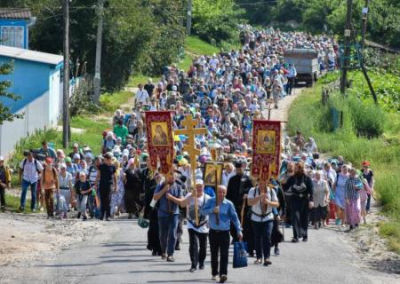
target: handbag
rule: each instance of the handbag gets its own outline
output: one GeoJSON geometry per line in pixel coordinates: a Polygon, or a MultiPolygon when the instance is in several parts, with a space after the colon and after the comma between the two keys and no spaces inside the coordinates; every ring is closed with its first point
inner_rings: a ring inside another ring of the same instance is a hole
{"type": "Polygon", "coordinates": [[[246,267],[248,266],[247,261],[247,251],[246,249],[247,243],[241,242],[235,242],[234,245],[233,264],[233,268],[237,268],[246,267]]]}

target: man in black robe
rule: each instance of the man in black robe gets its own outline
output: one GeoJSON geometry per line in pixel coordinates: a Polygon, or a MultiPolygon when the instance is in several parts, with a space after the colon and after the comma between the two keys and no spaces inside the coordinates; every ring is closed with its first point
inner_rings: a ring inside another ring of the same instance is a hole
{"type": "MultiPolygon", "coordinates": [[[[254,239],[249,216],[251,214],[248,214],[250,208],[247,204],[247,195],[249,191],[253,186],[252,182],[249,176],[244,173],[244,169],[245,163],[240,160],[235,161],[236,174],[229,179],[227,193],[226,198],[231,201],[234,205],[237,213],[241,220],[242,209],[244,205],[243,225],[241,224],[243,228],[243,241],[248,242],[248,251],[250,256],[254,255],[254,239]]],[[[238,242],[237,235],[238,235],[234,226],[231,226],[231,234],[234,242],[238,242]]]]}

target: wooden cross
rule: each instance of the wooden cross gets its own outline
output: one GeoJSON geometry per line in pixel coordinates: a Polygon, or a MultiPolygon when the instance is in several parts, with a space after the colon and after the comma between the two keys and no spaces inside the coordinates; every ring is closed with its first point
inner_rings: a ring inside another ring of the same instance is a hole
{"type": "MultiPolygon", "coordinates": [[[[190,158],[190,162],[192,174],[191,182],[192,190],[194,187],[195,178],[196,162],[196,156],[200,155],[200,150],[196,148],[195,141],[195,135],[206,134],[208,133],[207,129],[203,128],[195,128],[199,121],[193,119],[191,114],[186,114],[185,118],[182,122],[182,125],[186,128],[184,129],[174,130],[174,135],[185,135],[188,137],[187,142],[184,146],[184,151],[188,152],[190,158]]],[[[195,196],[195,209],[196,227],[199,223],[198,208],[197,201],[197,196],[195,196]]]]}

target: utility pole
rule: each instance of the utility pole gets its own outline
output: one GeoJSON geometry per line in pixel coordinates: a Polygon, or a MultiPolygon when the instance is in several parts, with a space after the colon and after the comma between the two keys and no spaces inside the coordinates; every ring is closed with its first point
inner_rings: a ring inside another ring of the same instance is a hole
{"type": "MultiPolygon", "coordinates": [[[[369,0],[365,0],[365,7],[364,7],[362,12],[363,16],[362,37],[361,44],[361,53],[360,51],[358,52],[360,59],[360,65],[361,69],[373,98],[375,104],[378,104],[378,101],[377,96],[373,87],[370,79],[368,75],[367,70],[365,66],[363,58],[364,56],[365,34],[366,35],[367,22],[369,9],[369,0]]],[[[354,42],[356,42],[355,36],[353,34],[354,42]]]]}
{"type": "Polygon", "coordinates": [[[362,12],[362,17],[363,15],[362,22],[362,35],[361,46],[361,50],[364,51],[365,39],[366,31],[367,27],[367,23],[369,10],[369,0],[365,0],[365,7],[363,7],[362,12]]]}
{"type": "Polygon", "coordinates": [[[351,26],[352,12],[353,0],[347,0],[347,11],[346,24],[344,34],[345,39],[344,40],[344,55],[343,66],[341,66],[342,70],[340,85],[340,91],[344,96],[345,92],[347,83],[347,72],[349,67],[350,55],[350,38],[352,33],[351,26]]]}
{"type": "Polygon", "coordinates": [[[103,20],[104,0],[98,0],[98,17],[97,36],[96,51],[94,85],[94,101],[97,105],[99,103],[101,88],[101,67],[102,45],[103,24],[103,20]]]}
{"type": "Polygon", "coordinates": [[[192,18],[192,0],[188,0],[188,4],[187,17],[186,32],[188,36],[189,35],[191,34],[192,18]]]}
{"type": "Polygon", "coordinates": [[[64,63],[63,61],[64,66],[63,87],[63,147],[68,149],[69,138],[70,134],[69,127],[70,126],[69,121],[70,117],[69,116],[69,97],[70,93],[69,89],[70,73],[70,68],[69,59],[70,55],[69,48],[70,50],[69,35],[69,26],[70,22],[69,7],[69,0],[63,0],[64,32],[64,63]]]}

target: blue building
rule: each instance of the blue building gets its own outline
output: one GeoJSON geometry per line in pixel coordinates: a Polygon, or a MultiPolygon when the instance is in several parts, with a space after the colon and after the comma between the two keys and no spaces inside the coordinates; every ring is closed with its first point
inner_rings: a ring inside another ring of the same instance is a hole
{"type": "Polygon", "coordinates": [[[4,45],[12,47],[22,48],[27,49],[29,48],[29,28],[36,22],[36,18],[32,16],[30,10],[27,8],[0,8],[0,45],[4,45]]]}
{"type": "Polygon", "coordinates": [[[24,114],[23,119],[16,119],[12,122],[5,122],[0,127],[0,155],[7,156],[13,149],[17,141],[38,129],[55,126],[62,112],[62,83],[61,72],[63,65],[63,56],[34,51],[25,49],[0,45],[0,65],[6,62],[13,62],[14,69],[12,73],[8,75],[0,75],[0,81],[9,80],[12,84],[8,91],[21,97],[21,99],[14,101],[4,97],[0,97],[0,104],[10,108],[12,113],[17,114],[24,114]]]}

